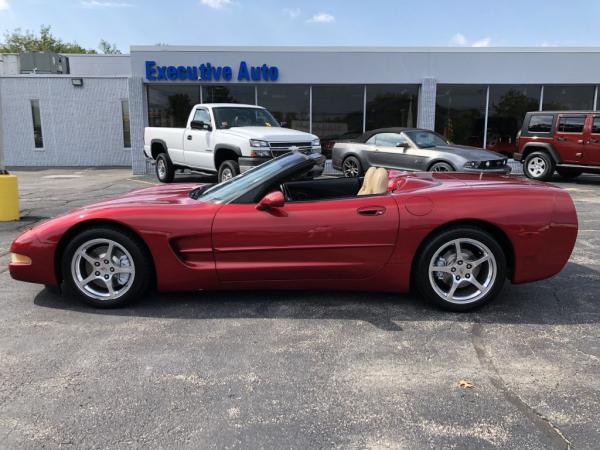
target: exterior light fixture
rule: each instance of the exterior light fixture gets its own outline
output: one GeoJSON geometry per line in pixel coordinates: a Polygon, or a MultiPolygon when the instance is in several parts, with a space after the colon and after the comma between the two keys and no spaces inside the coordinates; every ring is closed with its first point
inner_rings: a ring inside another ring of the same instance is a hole
{"type": "Polygon", "coordinates": [[[81,78],[72,78],[71,81],[73,86],[78,87],[83,87],[83,79],[81,78]]]}

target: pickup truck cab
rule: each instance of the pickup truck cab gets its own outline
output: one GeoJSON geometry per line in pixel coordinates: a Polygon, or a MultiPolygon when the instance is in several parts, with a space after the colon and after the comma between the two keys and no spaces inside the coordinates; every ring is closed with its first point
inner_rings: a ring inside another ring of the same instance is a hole
{"type": "Polygon", "coordinates": [[[218,174],[218,182],[225,181],[272,158],[294,150],[304,153],[321,152],[320,141],[315,135],[282,127],[265,108],[254,105],[232,104],[195,104],[190,114],[185,128],[146,127],[144,134],[144,152],[147,158],[155,161],[158,180],[167,183],[172,181],[176,170],[183,169],[218,174]]]}
{"type": "Polygon", "coordinates": [[[516,161],[523,161],[523,170],[527,177],[538,180],[549,180],[556,170],[561,177],[571,179],[576,177],[585,172],[592,173],[600,173],[600,111],[537,111],[527,113],[524,120],[523,125],[517,136],[518,153],[513,154],[516,161]]]}

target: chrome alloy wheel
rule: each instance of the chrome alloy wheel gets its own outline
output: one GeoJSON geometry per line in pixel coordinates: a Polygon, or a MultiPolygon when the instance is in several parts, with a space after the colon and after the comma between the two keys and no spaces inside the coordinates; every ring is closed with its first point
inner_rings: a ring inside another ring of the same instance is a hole
{"type": "Polygon", "coordinates": [[[166,166],[164,159],[160,158],[157,162],[157,169],[158,177],[163,180],[166,176],[167,171],[166,166]]]}
{"type": "Polygon", "coordinates": [[[434,254],[430,261],[429,268],[429,282],[436,293],[444,300],[456,304],[467,304],[475,302],[487,295],[494,285],[496,280],[498,270],[496,260],[493,254],[487,246],[477,240],[464,238],[452,240],[442,245],[434,254]]]}
{"type": "Polygon", "coordinates": [[[441,162],[434,164],[431,168],[431,172],[448,172],[453,171],[452,167],[449,164],[441,162]]]}
{"type": "Polygon", "coordinates": [[[527,170],[533,177],[537,178],[542,176],[546,170],[547,166],[543,158],[536,156],[532,157],[527,163],[527,170]]]}
{"type": "Polygon", "coordinates": [[[87,296],[99,300],[111,300],[119,298],[129,291],[134,281],[135,275],[135,268],[132,256],[122,245],[110,239],[101,238],[87,241],[76,249],[71,262],[72,277],[77,287],[87,296]]]}
{"type": "Polygon", "coordinates": [[[233,172],[229,167],[225,167],[222,171],[221,176],[221,181],[224,182],[229,180],[233,178],[233,172]]]}
{"type": "Polygon", "coordinates": [[[356,160],[352,158],[347,158],[343,163],[343,172],[346,177],[358,177],[359,173],[359,168],[356,160]]]}

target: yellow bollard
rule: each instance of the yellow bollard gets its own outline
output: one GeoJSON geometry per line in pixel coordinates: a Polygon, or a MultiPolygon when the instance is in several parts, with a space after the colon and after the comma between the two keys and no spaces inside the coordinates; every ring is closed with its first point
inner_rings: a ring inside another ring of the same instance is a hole
{"type": "Polygon", "coordinates": [[[13,175],[0,175],[0,221],[10,221],[19,220],[19,202],[17,177],[13,175]]]}

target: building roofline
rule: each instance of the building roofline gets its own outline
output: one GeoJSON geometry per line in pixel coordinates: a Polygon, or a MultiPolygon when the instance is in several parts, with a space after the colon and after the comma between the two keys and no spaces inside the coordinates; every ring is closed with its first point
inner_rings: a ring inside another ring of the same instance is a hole
{"type": "Polygon", "coordinates": [[[342,46],[209,46],[167,45],[163,46],[131,45],[130,52],[214,52],[303,52],[326,53],[330,52],[347,53],[600,53],[600,47],[364,47],[342,46]]]}

